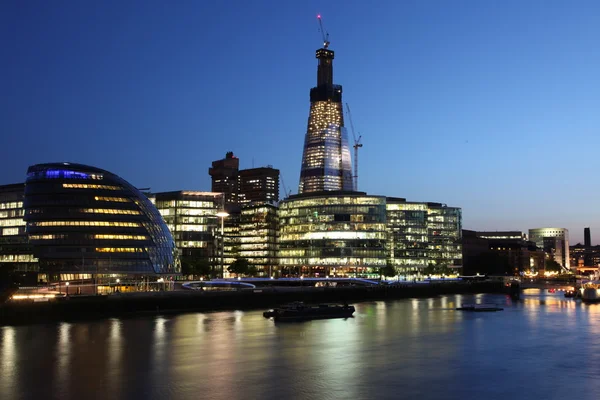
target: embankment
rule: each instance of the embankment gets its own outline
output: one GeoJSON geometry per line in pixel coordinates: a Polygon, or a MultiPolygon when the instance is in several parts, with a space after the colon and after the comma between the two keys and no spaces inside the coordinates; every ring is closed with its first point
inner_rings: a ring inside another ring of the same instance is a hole
{"type": "Polygon", "coordinates": [[[447,294],[496,293],[504,292],[502,283],[492,282],[479,282],[475,283],[454,282],[425,285],[326,288],[309,287],[279,290],[275,288],[221,292],[176,291],[120,294],[104,296],[74,297],[44,302],[8,302],[0,306],[0,325],[14,325],[115,317],[123,317],[150,314],[160,314],[197,311],[240,310],[270,308],[293,301],[303,301],[307,303],[330,302],[354,302],[408,298],[431,297],[447,294]]]}

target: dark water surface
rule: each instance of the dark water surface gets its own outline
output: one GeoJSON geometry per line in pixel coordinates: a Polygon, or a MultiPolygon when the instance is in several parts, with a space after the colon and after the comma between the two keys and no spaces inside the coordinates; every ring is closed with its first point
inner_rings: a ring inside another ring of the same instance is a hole
{"type": "Polygon", "coordinates": [[[259,311],[205,313],[0,328],[0,399],[383,399],[597,399],[600,395],[600,305],[587,306],[562,296],[531,290],[517,304],[502,295],[453,296],[357,304],[355,318],[297,323],[277,323],[264,319],[259,311]],[[496,313],[466,313],[453,310],[456,305],[475,301],[502,304],[506,310],[496,313]]]}

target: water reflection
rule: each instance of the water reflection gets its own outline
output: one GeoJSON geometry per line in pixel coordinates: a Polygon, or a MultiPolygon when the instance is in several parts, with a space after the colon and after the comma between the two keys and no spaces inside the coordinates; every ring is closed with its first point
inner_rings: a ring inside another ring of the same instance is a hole
{"type": "Polygon", "coordinates": [[[0,364],[2,372],[2,378],[0,388],[0,398],[8,398],[11,393],[11,388],[16,386],[15,382],[16,366],[17,362],[16,357],[15,341],[16,329],[12,327],[5,327],[0,330],[1,337],[0,358],[0,364]]]}
{"type": "Polygon", "coordinates": [[[356,304],[355,318],[282,324],[262,318],[262,312],[222,312],[107,320],[89,323],[55,324],[21,327],[5,327],[0,330],[0,362],[3,374],[0,384],[0,399],[47,398],[175,399],[305,399],[439,398],[452,399],[560,398],[564,397],[593,398],[600,387],[598,369],[600,362],[600,305],[586,305],[558,294],[539,291],[526,291],[520,301],[512,301],[507,296],[473,295],[455,295],[432,298],[356,304]],[[463,313],[454,309],[459,305],[472,302],[500,304],[505,310],[497,313],[463,313]]]}

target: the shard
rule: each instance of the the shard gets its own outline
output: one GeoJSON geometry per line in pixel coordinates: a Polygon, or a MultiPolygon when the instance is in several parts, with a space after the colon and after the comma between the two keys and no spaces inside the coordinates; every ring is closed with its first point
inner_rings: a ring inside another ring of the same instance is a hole
{"type": "Polygon", "coordinates": [[[318,60],[317,79],[317,86],[310,90],[310,99],[311,103],[307,129],[304,146],[299,186],[299,193],[304,193],[328,191],[353,191],[351,159],[346,129],[344,127],[342,96],[342,86],[333,84],[333,66],[334,52],[326,47],[330,43],[325,41],[324,47],[316,51],[316,56],[318,60]]]}

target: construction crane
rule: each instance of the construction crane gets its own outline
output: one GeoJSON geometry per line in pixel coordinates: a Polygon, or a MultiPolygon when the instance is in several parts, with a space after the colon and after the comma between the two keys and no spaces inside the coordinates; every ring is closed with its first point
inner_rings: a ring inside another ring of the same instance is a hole
{"type": "Polygon", "coordinates": [[[320,30],[321,32],[324,45],[322,46],[326,49],[327,49],[330,43],[329,40],[329,34],[325,31],[323,27],[321,15],[320,14],[316,16],[319,22],[320,30]]]}
{"type": "Polygon", "coordinates": [[[289,197],[292,193],[292,190],[290,190],[288,191],[283,178],[283,175],[280,175],[282,185],[284,193],[284,195],[283,199],[285,199],[289,197]]]}
{"type": "Polygon", "coordinates": [[[358,191],[358,149],[364,146],[360,142],[362,137],[359,133],[358,139],[357,139],[351,115],[350,107],[346,102],[347,113],[350,124],[354,142],[353,149],[354,147],[354,177],[353,175],[354,190],[358,191]]]}

